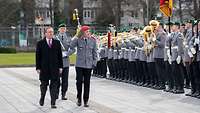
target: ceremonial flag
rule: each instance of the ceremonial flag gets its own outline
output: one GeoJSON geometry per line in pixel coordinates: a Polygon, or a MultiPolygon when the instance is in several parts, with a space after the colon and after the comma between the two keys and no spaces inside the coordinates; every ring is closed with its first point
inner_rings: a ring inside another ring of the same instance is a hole
{"type": "Polygon", "coordinates": [[[168,17],[172,16],[173,4],[173,0],[160,0],[160,10],[164,15],[168,17]]]}

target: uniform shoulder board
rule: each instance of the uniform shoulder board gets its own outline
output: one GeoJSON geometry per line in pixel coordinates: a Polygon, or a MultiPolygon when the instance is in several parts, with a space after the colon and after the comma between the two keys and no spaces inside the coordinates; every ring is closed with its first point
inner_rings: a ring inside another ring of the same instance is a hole
{"type": "Polygon", "coordinates": [[[93,36],[91,36],[91,40],[92,39],[96,41],[96,38],[93,36]]]}

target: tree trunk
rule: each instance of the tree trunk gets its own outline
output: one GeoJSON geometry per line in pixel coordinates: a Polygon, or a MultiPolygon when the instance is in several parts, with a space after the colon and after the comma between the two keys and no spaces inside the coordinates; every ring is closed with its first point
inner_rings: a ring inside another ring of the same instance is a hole
{"type": "Polygon", "coordinates": [[[116,8],[115,20],[116,28],[120,27],[120,23],[121,13],[121,0],[116,0],[117,8],[116,6],[117,10],[116,8]]]}
{"type": "Polygon", "coordinates": [[[179,13],[181,24],[183,22],[182,11],[182,2],[183,1],[179,0],[179,13]]]}

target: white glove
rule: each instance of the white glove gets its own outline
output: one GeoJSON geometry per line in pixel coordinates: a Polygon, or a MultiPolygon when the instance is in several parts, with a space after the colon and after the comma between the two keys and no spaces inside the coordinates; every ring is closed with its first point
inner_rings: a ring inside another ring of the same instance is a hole
{"type": "Polygon", "coordinates": [[[193,56],[192,52],[188,51],[188,54],[191,59],[193,56]]]}
{"type": "Polygon", "coordinates": [[[39,75],[40,73],[40,69],[38,69],[36,70],[39,75]]]}
{"type": "Polygon", "coordinates": [[[168,56],[168,60],[169,64],[172,64],[172,61],[171,56],[168,56]]]}
{"type": "Polygon", "coordinates": [[[199,44],[199,38],[195,38],[195,42],[194,40],[195,45],[198,44],[199,44]]]}
{"type": "Polygon", "coordinates": [[[196,54],[196,52],[195,48],[191,48],[190,51],[191,49],[192,54],[196,54]]]}
{"type": "Polygon", "coordinates": [[[152,40],[154,43],[156,41],[156,37],[153,37],[152,40]]]}
{"type": "Polygon", "coordinates": [[[167,51],[167,54],[168,58],[171,57],[169,48],[167,51]]]}
{"type": "Polygon", "coordinates": [[[62,68],[59,68],[59,74],[61,74],[63,70],[62,68]]]}
{"type": "Polygon", "coordinates": [[[65,51],[62,52],[62,57],[67,57],[67,52],[65,51]]]}
{"type": "Polygon", "coordinates": [[[177,64],[180,64],[181,62],[181,56],[178,56],[176,60],[177,64]]]}
{"type": "Polygon", "coordinates": [[[168,32],[167,37],[170,37],[171,33],[169,33],[168,32]]]}

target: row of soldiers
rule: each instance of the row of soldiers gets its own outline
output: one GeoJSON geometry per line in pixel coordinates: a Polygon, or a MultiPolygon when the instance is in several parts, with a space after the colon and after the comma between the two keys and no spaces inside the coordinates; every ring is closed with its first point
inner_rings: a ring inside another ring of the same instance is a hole
{"type": "Polygon", "coordinates": [[[176,23],[171,22],[165,25],[155,20],[153,20],[142,30],[136,28],[132,29],[129,33],[113,33],[111,40],[111,47],[108,47],[108,40],[107,36],[100,37],[101,41],[100,41],[98,50],[99,56],[99,60],[96,69],[94,69],[93,74],[95,76],[111,79],[113,80],[125,82],[155,89],[162,90],[173,93],[178,94],[184,93],[184,86],[187,88],[191,88],[191,92],[185,95],[200,98],[200,57],[199,36],[200,30],[198,30],[199,24],[191,20],[188,20],[185,25],[175,22],[176,23]],[[109,70],[109,76],[107,76],[107,66],[109,70]]]}

